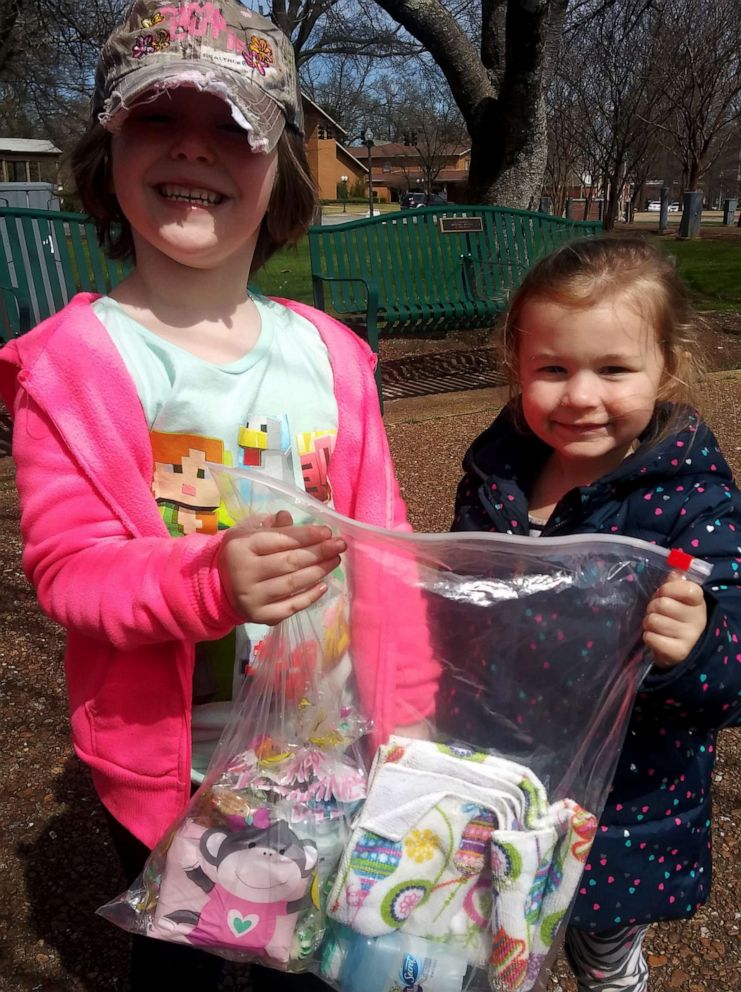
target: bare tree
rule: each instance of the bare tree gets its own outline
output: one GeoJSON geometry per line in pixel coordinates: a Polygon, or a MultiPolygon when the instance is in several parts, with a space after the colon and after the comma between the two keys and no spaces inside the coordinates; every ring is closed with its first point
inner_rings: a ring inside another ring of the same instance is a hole
{"type": "Polygon", "coordinates": [[[553,198],[553,212],[559,216],[564,214],[567,199],[574,177],[582,173],[584,166],[584,151],[582,145],[582,137],[583,131],[577,99],[571,87],[560,74],[557,74],[547,93],[548,151],[545,175],[546,184],[553,198]]]}
{"type": "Polygon", "coordinates": [[[0,0],[0,73],[12,54],[14,32],[21,10],[21,0],[0,0]]]}
{"type": "Polygon", "coordinates": [[[301,68],[301,88],[332,118],[344,129],[351,143],[369,121],[378,119],[377,81],[374,72],[375,60],[369,57],[338,55],[333,55],[315,59],[301,68]]]}
{"type": "Polygon", "coordinates": [[[371,126],[375,132],[385,140],[397,142],[402,140],[403,132],[408,130],[408,113],[411,101],[410,95],[415,83],[406,66],[397,72],[383,74],[372,79],[366,93],[366,115],[364,123],[371,126]]]}
{"type": "MultiPolygon", "coordinates": [[[[0,0],[0,127],[10,133],[49,137],[63,146],[72,142],[84,125],[99,48],[129,3],[125,0],[0,0]]],[[[244,0],[245,4],[270,16],[292,40],[302,79],[311,96],[322,80],[335,80],[334,98],[329,101],[328,112],[349,129],[362,115],[363,101],[359,98],[366,86],[373,61],[384,55],[385,62],[410,58],[419,52],[421,46],[371,0],[275,0],[271,3],[244,0]]],[[[327,96],[331,86],[325,85],[321,96],[327,96]]]]}
{"type": "Polygon", "coordinates": [[[733,125],[741,119],[741,19],[737,5],[721,0],[664,0],[658,29],[661,47],[656,60],[655,73],[662,96],[643,120],[660,131],[682,164],[684,189],[694,190],[733,134],[733,125]]]}
{"type": "MultiPolygon", "coordinates": [[[[547,143],[545,97],[570,0],[271,0],[244,0],[272,17],[292,39],[304,81],[342,126],[352,131],[375,110],[384,110],[386,120],[392,125],[391,106],[383,101],[378,81],[389,64],[397,75],[413,56],[434,61],[444,76],[470,136],[469,199],[526,206],[539,194],[546,161],[547,143]],[[333,77],[339,74],[346,85],[336,85],[331,99],[333,77]],[[382,67],[370,59],[385,55],[382,67]]],[[[64,146],[81,127],[92,82],[92,69],[100,44],[125,7],[125,0],[7,0],[0,0],[0,23],[10,34],[0,35],[0,44],[10,37],[9,55],[0,79],[0,125],[23,128],[27,134],[45,134],[64,146]]],[[[617,0],[571,0],[578,14],[588,23],[617,0]]],[[[642,0],[645,7],[655,0],[642,0]]]]}
{"type": "Polygon", "coordinates": [[[440,175],[453,151],[460,147],[460,143],[451,141],[452,125],[455,116],[450,112],[448,116],[423,117],[419,122],[417,132],[412,132],[415,138],[414,147],[416,151],[426,193],[432,192],[432,187],[440,175]]]}
{"type": "Polygon", "coordinates": [[[125,0],[88,0],[83,4],[67,0],[27,0],[20,4],[8,44],[8,56],[0,65],[0,125],[15,133],[21,130],[27,136],[45,136],[65,147],[81,129],[88,112],[88,101],[99,49],[127,5],[125,0]]]}
{"type": "Polygon", "coordinates": [[[443,0],[376,0],[393,17],[428,50],[444,74],[471,137],[471,163],[469,179],[469,199],[486,203],[498,202],[527,207],[540,188],[547,157],[545,93],[552,75],[554,53],[562,30],[569,0],[479,0],[475,34],[470,32],[471,5],[464,5],[469,19],[468,23],[443,0]]]}
{"type": "Polygon", "coordinates": [[[444,169],[453,150],[468,142],[468,136],[459,111],[437,67],[428,60],[418,59],[405,71],[385,80],[384,90],[390,98],[387,109],[389,123],[388,134],[396,141],[401,141],[414,152],[407,160],[408,169],[402,169],[408,181],[413,177],[416,185],[420,178],[426,192],[430,193],[440,173],[444,169]]]}
{"type": "Polygon", "coordinates": [[[577,28],[567,31],[559,71],[559,80],[576,101],[578,126],[574,140],[584,159],[592,157],[602,178],[606,200],[603,222],[605,229],[611,230],[617,220],[628,180],[642,172],[654,132],[641,120],[656,98],[653,82],[656,54],[656,13],[642,0],[624,0],[620,4],[608,6],[593,4],[592,15],[577,28]]]}
{"type": "Polygon", "coordinates": [[[259,4],[292,41],[299,67],[320,56],[381,57],[408,56],[419,51],[419,45],[401,31],[399,26],[382,15],[372,0],[280,0],[272,0],[271,4],[259,4]]]}

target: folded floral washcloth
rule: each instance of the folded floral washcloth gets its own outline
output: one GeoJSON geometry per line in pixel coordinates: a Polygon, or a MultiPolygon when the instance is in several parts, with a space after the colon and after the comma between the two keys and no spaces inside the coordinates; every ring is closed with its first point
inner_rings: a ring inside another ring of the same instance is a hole
{"type": "Polygon", "coordinates": [[[490,987],[497,992],[529,992],[537,979],[538,974],[572,902],[597,826],[597,819],[570,799],[552,804],[539,829],[517,832],[493,832],[491,846],[493,899],[491,916],[492,948],[488,971],[490,987]]]}
{"type": "Polygon", "coordinates": [[[369,777],[367,799],[357,818],[350,842],[345,850],[328,902],[328,916],[366,937],[381,937],[397,931],[449,946],[475,966],[487,966],[491,986],[499,992],[528,992],[570,904],[596,827],[595,818],[569,799],[549,805],[544,787],[531,770],[497,756],[420,741],[393,738],[378,753],[369,777]]]}
{"type": "Polygon", "coordinates": [[[476,750],[464,745],[444,744],[423,740],[412,740],[392,735],[386,745],[379,748],[369,778],[369,788],[376,769],[385,764],[394,764],[400,767],[432,772],[436,774],[452,776],[460,781],[484,787],[488,784],[501,791],[509,784],[518,803],[524,806],[521,819],[527,825],[536,821],[547,812],[548,801],[544,786],[528,767],[497,755],[476,750]]]}

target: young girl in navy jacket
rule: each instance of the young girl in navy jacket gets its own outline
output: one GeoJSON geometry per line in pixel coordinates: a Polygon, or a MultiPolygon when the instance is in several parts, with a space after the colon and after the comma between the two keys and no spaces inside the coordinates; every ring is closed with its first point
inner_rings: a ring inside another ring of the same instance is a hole
{"type": "MultiPolygon", "coordinates": [[[[711,782],[717,729],[741,722],[741,596],[738,589],[741,558],[741,496],[713,433],[688,403],[690,386],[699,368],[694,316],[672,264],[642,239],[590,239],[564,247],[535,266],[512,301],[504,327],[503,352],[513,391],[512,401],[466,451],[452,530],[551,536],[591,533],[627,535],[711,561],[714,571],[702,586],[672,574],[655,594],[644,619],[643,641],[654,662],[637,698],[609,797],[585,871],[566,936],[566,950],[581,992],[644,992],[648,971],[641,947],[650,922],[692,916],[708,897],[711,880],[711,782]]],[[[471,740],[486,747],[485,719],[467,729],[471,740]]],[[[456,704],[462,711],[476,702],[457,698],[456,704]]],[[[543,716],[534,705],[532,723],[543,716]]]]}

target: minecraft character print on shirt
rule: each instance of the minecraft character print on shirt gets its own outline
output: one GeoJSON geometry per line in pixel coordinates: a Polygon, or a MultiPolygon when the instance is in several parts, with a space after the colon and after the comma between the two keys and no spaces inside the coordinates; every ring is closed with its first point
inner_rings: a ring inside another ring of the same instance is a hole
{"type": "Polygon", "coordinates": [[[263,470],[273,478],[295,485],[294,464],[297,457],[300,466],[302,483],[306,492],[323,502],[330,503],[332,494],[329,479],[329,466],[336,439],[336,430],[322,430],[297,432],[292,443],[286,415],[278,417],[268,416],[252,416],[238,432],[239,462],[243,466],[263,470]]]}
{"type": "Polygon", "coordinates": [[[173,536],[196,533],[211,534],[232,524],[221,506],[220,493],[206,463],[231,464],[231,458],[220,439],[200,437],[196,435],[169,433],[152,430],[150,436],[154,460],[153,494],[169,532],[173,536]]]}
{"type": "Polygon", "coordinates": [[[240,465],[263,470],[271,477],[294,485],[292,449],[286,415],[280,417],[260,416],[250,417],[238,431],[238,440],[240,465]]]}
{"type": "Polygon", "coordinates": [[[329,479],[329,466],[336,439],[336,431],[324,431],[304,432],[297,434],[296,438],[299,455],[303,484],[306,492],[323,502],[330,503],[332,496],[332,492],[329,479]]]}

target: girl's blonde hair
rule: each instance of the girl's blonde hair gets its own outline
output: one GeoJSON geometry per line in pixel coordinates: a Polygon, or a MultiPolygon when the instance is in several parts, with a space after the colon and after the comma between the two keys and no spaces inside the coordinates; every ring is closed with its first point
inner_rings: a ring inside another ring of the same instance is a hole
{"type": "MultiPolygon", "coordinates": [[[[308,164],[303,137],[289,128],[285,128],[277,144],[277,172],[267,212],[261,223],[251,267],[251,274],[257,271],[279,249],[300,239],[314,218],[318,203],[318,193],[308,164]]],[[[121,209],[113,189],[111,158],[111,134],[96,121],[85,132],[72,153],[71,163],[77,191],[85,211],[95,221],[98,243],[110,258],[136,260],[131,228],[121,209]]]]}
{"type": "Polygon", "coordinates": [[[664,376],[657,399],[678,404],[691,404],[696,385],[703,369],[697,331],[700,319],[691,306],[687,291],[671,260],[641,237],[611,237],[586,238],[566,245],[540,261],[530,270],[511,301],[502,330],[500,342],[502,360],[513,396],[519,392],[518,346],[522,311],[527,304],[535,300],[552,302],[567,307],[581,309],[617,299],[628,302],[656,334],[665,362],[664,376]]]}

